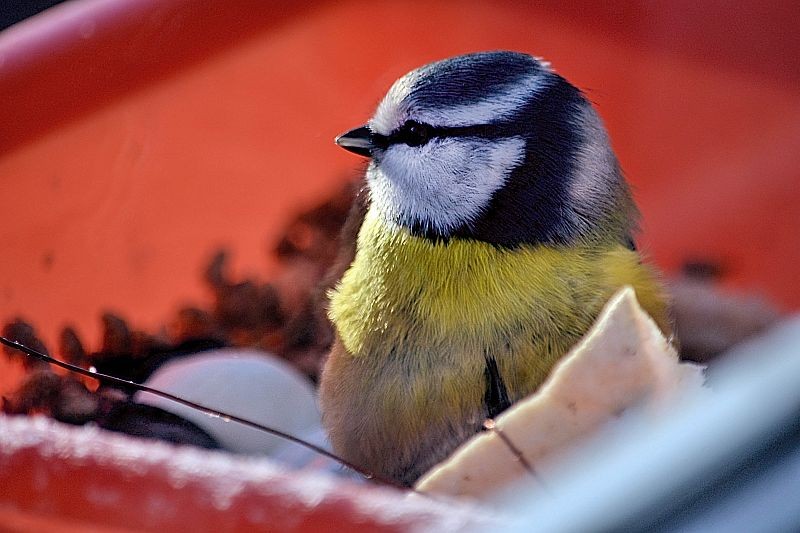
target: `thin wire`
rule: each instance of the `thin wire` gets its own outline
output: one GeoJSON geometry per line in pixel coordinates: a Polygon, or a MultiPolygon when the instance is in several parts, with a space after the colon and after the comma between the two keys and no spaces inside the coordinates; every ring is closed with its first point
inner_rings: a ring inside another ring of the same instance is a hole
{"type": "Polygon", "coordinates": [[[506,434],[497,427],[494,419],[489,418],[484,421],[483,426],[484,429],[497,435],[527,472],[543,486],[546,486],[537,472],[521,451],[506,434]]]}
{"type": "Polygon", "coordinates": [[[54,358],[48,355],[30,348],[18,342],[0,336],[0,343],[13,349],[19,350],[29,356],[37,358],[48,363],[100,381],[104,381],[156,395],[202,412],[212,417],[221,419],[226,422],[231,421],[280,437],[304,447],[318,454],[333,460],[369,479],[403,490],[408,490],[408,488],[392,480],[370,472],[336,455],[321,447],[303,440],[290,434],[263,425],[253,421],[210,408],[202,405],[151,387],[105,374],[89,370],[54,358]]]}

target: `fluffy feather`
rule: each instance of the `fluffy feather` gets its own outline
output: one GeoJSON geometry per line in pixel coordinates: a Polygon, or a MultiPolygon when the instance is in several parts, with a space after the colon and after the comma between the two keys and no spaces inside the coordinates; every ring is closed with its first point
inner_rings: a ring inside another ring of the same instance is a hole
{"type": "Polygon", "coordinates": [[[324,417],[334,448],[352,461],[409,484],[478,430],[488,413],[484,401],[485,355],[495,357],[512,402],[534,391],[547,375],[550,368],[587,330],[608,298],[622,285],[632,284],[643,307],[668,331],[665,301],[653,272],[640,262],[637,254],[619,245],[596,248],[535,246],[509,252],[484,243],[456,240],[437,243],[411,235],[408,230],[385,221],[371,208],[359,233],[357,257],[332,295],[330,315],[338,330],[337,342],[324,371],[320,393],[324,417]]]}
{"type": "Polygon", "coordinates": [[[524,159],[525,140],[517,136],[494,141],[441,139],[431,141],[421,148],[399,145],[389,148],[378,160],[371,163],[367,171],[372,201],[387,220],[410,221],[418,219],[427,231],[443,235],[478,218],[494,193],[503,186],[511,173],[524,159]]]}

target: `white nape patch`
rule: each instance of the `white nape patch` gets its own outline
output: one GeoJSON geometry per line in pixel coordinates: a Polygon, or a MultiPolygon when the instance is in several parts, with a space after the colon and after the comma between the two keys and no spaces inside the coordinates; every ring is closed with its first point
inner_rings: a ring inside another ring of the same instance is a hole
{"type": "Polygon", "coordinates": [[[414,71],[396,81],[379,105],[369,124],[370,128],[377,133],[387,135],[401,126],[406,120],[411,119],[434,126],[463,126],[487,124],[509,116],[530,101],[533,94],[547,87],[548,78],[539,73],[523,78],[505,91],[489,94],[484,99],[468,105],[458,105],[419,109],[414,109],[412,90],[417,77],[414,71]]]}
{"type": "Polygon", "coordinates": [[[576,152],[576,159],[569,193],[572,199],[571,205],[575,207],[571,217],[574,226],[583,230],[596,222],[593,218],[599,210],[604,211],[614,204],[614,197],[616,189],[616,160],[606,131],[600,119],[593,110],[587,107],[577,119],[577,123],[573,126],[585,136],[585,140],[576,152]]]}
{"type": "Polygon", "coordinates": [[[488,205],[494,192],[502,187],[510,174],[524,159],[525,139],[515,136],[493,141],[473,138],[435,138],[423,146],[413,147],[402,144],[392,145],[379,159],[372,161],[367,171],[372,203],[387,220],[406,225],[416,222],[443,234],[477,218],[488,205]]]}

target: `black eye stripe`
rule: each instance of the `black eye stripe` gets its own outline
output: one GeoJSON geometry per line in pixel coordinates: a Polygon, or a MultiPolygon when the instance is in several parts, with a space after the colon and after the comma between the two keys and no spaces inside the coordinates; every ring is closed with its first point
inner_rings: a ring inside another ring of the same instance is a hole
{"type": "Polygon", "coordinates": [[[394,144],[407,144],[411,146],[419,146],[427,143],[430,139],[437,138],[460,137],[474,137],[488,139],[496,139],[508,137],[514,135],[510,124],[502,123],[447,127],[443,126],[433,126],[412,121],[408,121],[389,135],[372,133],[372,141],[375,146],[385,149],[394,144]]]}
{"type": "Polygon", "coordinates": [[[432,127],[426,124],[421,123],[412,120],[408,120],[397,130],[389,137],[395,137],[395,142],[401,142],[411,146],[420,146],[426,144],[432,136],[432,127]]]}

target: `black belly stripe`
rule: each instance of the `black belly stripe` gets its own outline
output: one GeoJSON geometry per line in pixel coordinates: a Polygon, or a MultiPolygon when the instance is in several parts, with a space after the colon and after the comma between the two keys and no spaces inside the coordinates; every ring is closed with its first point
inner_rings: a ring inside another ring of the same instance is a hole
{"type": "Polygon", "coordinates": [[[484,398],[488,418],[494,418],[508,408],[511,404],[506,387],[499,372],[495,358],[487,355],[485,371],[486,387],[484,398]]]}

